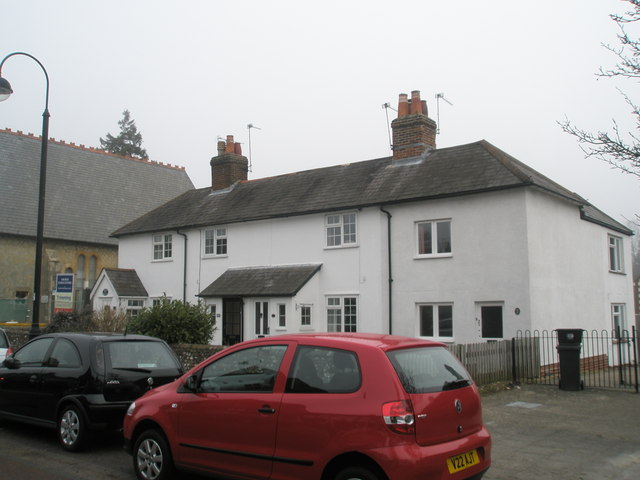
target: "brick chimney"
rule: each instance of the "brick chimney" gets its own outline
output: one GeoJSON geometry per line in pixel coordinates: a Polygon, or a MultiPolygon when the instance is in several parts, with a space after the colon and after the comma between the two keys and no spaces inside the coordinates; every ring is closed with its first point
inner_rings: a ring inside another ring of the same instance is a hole
{"type": "Polygon", "coordinates": [[[393,159],[397,160],[419,156],[426,151],[436,148],[436,123],[428,117],[426,101],[420,100],[420,92],[416,90],[411,92],[411,98],[409,99],[407,94],[399,94],[398,117],[392,121],[391,125],[393,133],[393,159]]]}
{"type": "Polygon", "coordinates": [[[217,147],[218,155],[212,158],[210,162],[212,177],[212,190],[219,190],[227,188],[239,181],[246,181],[248,170],[248,159],[242,155],[241,147],[241,143],[235,143],[233,135],[228,135],[226,141],[218,141],[217,147]]]}

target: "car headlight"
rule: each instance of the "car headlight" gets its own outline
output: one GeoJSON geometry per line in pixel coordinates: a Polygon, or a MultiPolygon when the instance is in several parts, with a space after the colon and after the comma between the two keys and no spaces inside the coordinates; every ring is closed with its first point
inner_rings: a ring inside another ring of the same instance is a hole
{"type": "Polygon", "coordinates": [[[128,416],[132,416],[135,411],[136,406],[135,402],[132,402],[128,408],[126,414],[128,416]]]}

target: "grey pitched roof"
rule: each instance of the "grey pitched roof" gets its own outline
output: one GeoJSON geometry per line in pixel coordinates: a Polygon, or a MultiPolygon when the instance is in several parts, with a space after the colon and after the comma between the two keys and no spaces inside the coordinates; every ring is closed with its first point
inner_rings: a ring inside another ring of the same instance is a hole
{"type": "Polygon", "coordinates": [[[148,294],[136,271],[132,269],[120,269],[106,268],[104,270],[105,274],[110,280],[118,296],[123,297],[147,297],[148,294]]]}
{"type": "MultiPolygon", "coordinates": [[[[123,157],[97,150],[51,140],[48,143],[48,152],[44,234],[46,238],[114,245],[118,242],[109,236],[114,230],[185,192],[194,188],[184,169],[152,162],[123,157]]],[[[0,130],[0,224],[0,233],[35,237],[38,195],[41,141],[39,137],[4,130],[0,130]]]]}
{"type": "MultiPolygon", "coordinates": [[[[483,140],[471,144],[432,150],[417,158],[394,162],[390,157],[299,172],[263,179],[241,182],[224,191],[212,191],[208,188],[189,191],[158,209],[148,213],[113,233],[116,236],[192,227],[198,227],[306,214],[318,212],[449,197],[520,187],[535,187],[579,205],[589,205],[586,200],[551,180],[487,142],[483,140]]],[[[624,229],[618,222],[608,217],[608,222],[624,229]]]]}
{"type": "Polygon", "coordinates": [[[198,295],[202,297],[241,296],[254,296],[287,297],[295,295],[321,268],[321,264],[304,264],[302,265],[290,265],[259,267],[233,268],[226,271],[198,295]]]}

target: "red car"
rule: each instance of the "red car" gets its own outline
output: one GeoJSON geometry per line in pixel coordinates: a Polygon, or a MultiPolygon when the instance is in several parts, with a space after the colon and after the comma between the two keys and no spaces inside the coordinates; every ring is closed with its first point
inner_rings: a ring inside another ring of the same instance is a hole
{"type": "Polygon", "coordinates": [[[491,437],[483,424],[479,393],[465,369],[442,344],[405,337],[369,334],[319,334],[283,335],[248,341],[223,350],[199,365],[174,382],[149,391],[130,406],[124,421],[125,448],[133,457],[134,470],[140,480],[161,480],[171,478],[174,468],[235,479],[320,480],[391,480],[480,479],[490,466],[491,437]]]}

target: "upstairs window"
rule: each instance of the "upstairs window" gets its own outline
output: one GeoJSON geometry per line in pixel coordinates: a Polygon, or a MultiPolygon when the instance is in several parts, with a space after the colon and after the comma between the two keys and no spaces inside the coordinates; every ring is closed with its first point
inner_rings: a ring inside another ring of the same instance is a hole
{"type": "Polygon", "coordinates": [[[450,256],[452,252],[451,220],[433,220],[435,221],[417,222],[417,230],[418,256],[450,256]]]}
{"type": "Polygon", "coordinates": [[[207,256],[222,256],[227,255],[227,229],[224,227],[218,227],[210,229],[204,231],[204,254],[207,256]]]}
{"type": "Polygon", "coordinates": [[[335,247],[352,246],[357,244],[357,236],[356,213],[349,213],[347,214],[336,214],[326,215],[325,220],[326,242],[326,247],[335,247]]]}
{"type": "Polygon", "coordinates": [[[157,234],[153,236],[153,257],[154,261],[170,259],[172,258],[172,234],[157,234]]]}
{"type": "Polygon", "coordinates": [[[622,238],[613,235],[609,235],[609,268],[611,272],[623,273],[623,259],[622,242],[622,238]]]}

